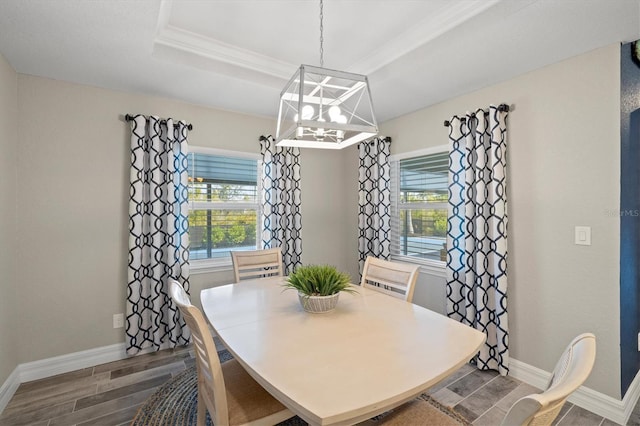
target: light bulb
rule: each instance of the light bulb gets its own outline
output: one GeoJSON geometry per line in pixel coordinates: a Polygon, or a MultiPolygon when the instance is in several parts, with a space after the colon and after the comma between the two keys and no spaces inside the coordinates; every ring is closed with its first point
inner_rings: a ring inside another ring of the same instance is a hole
{"type": "Polygon", "coordinates": [[[309,120],[313,117],[314,113],[314,108],[310,105],[305,105],[302,109],[302,119],[305,120],[309,120]]]}
{"type": "Polygon", "coordinates": [[[337,119],[340,115],[341,117],[341,111],[339,107],[334,105],[335,106],[330,107],[328,111],[330,119],[334,122],[338,122],[337,119]]]}

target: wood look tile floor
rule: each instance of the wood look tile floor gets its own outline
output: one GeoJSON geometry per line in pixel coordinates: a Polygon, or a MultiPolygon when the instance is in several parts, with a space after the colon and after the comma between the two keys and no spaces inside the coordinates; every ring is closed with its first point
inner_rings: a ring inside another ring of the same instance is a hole
{"type": "MultiPolygon", "coordinates": [[[[0,416],[0,426],[108,425],[128,425],[143,402],[160,386],[172,377],[194,364],[191,347],[157,352],[100,365],[22,384],[0,416]]],[[[428,393],[441,403],[454,409],[478,426],[488,426],[499,425],[511,404],[520,397],[539,390],[512,378],[500,376],[495,372],[482,372],[467,364],[439,384],[429,389],[428,393]]],[[[568,402],[554,423],[559,426],[611,426],[617,424],[568,402]]],[[[637,405],[627,425],[640,425],[640,409],[637,405]]]]}

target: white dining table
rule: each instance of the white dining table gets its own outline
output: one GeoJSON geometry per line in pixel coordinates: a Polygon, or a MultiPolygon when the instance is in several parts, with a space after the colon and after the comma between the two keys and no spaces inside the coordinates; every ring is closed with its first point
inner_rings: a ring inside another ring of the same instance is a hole
{"type": "Polygon", "coordinates": [[[272,277],[205,289],[201,293],[202,307],[216,335],[252,377],[293,412],[312,425],[354,424],[389,410],[417,396],[458,369],[477,353],[485,338],[483,333],[423,307],[371,290],[356,286],[357,294],[341,293],[336,310],[323,314],[306,313],[299,303],[297,293],[282,286],[284,277],[272,277]]]}

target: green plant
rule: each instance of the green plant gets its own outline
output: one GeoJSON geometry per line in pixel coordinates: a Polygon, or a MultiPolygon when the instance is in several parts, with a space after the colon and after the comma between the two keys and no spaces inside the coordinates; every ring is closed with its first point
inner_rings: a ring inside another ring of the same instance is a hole
{"type": "Polygon", "coordinates": [[[338,271],[335,267],[328,265],[308,265],[298,267],[288,277],[284,285],[286,289],[294,289],[306,296],[327,296],[335,294],[341,291],[355,293],[356,291],[350,284],[350,275],[338,271]]]}

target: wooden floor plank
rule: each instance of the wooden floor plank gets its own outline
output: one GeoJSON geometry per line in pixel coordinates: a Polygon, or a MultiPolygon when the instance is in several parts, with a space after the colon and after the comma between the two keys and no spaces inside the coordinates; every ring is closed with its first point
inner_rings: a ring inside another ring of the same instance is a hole
{"type": "Polygon", "coordinates": [[[50,387],[54,387],[66,382],[76,380],[82,377],[90,377],[93,373],[93,367],[90,367],[61,374],[37,380],[21,383],[15,395],[35,389],[40,389],[50,387]]]}
{"type": "Polygon", "coordinates": [[[166,382],[172,377],[169,373],[161,376],[156,377],[129,385],[104,392],[98,393],[94,395],[82,398],[77,400],[75,408],[76,411],[109,401],[130,395],[151,388],[155,388],[166,382]]]}
{"type": "Polygon", "coordinates": [[[96,383],[72,388],[62,392],[53,392],[50,394],[33,401],[29,401],[29,400],[18,403],[10,403],[5,409],[3,413],[9,415],[13,415],[14,413],[36,411],[42,409],[46,409],[49,407],[53,407],[64,403],[95,394],[97,387],[96,383]]]}
{"type": "Polygon", "coordinates": [[[116,426],[125,425],[129,426],[132,420],[135,416],[138,410],[142,404],[139,404],[99,417],[86,422],[79,423],[75,426],[94,426],[98,425],[105,426],[116,426]]]}
{"type": "Polygon", "coordinates": [[[174,363],[178,360],[185,360],[190,358],[189,352],[182,352],[170,357],[152,357],[148,358],[142,362],[111,371],[111,379],[116,379],[128,375],[158,367],[174,363]]]}
{"type": "Polygon", "coordinates": [[[190,352],[193,348],[190,346],[183,346],[173,349],[168,349],[160,351],[152,352],[136,356],[132,356],[124,359],[98,365],[94,367],[94,374],[109,371],[118,370],[138,364],[143,363],[147,363],[154,359],[171,358],[177,355],[190,352]]]}
{"type": "Polygon", "coordinates": [[[78,423],[94,421],[96,419],[142,403],[157,389],[151,388],[136,393],[95,405],[64,415],[55,417],[50,420],[49,426],[64,426],[73,425],[78,423]]]}
{"type": "Polygon", "coordinates": [[[97,392],[99,393],[118,388],[118,387],[127,386],[141,381],[168,374],[175,375],[175,374],[185,370],[185,362],[181,360],[154,368],[145,371],[141,371],[111,380],[98,386],[97,392]]]}
{"type": "Polygon", "coordinates": [[[77,388],[92,385],[98,386],[110,382],[110,372],[105,372],[91,376],[81,377],[74,380],[64,381],[57,385],[49,385],[44,387],[34,388],[17,394],[12,398],[11,403],[16,405],[28,403],[28,404],[35,403],[42,399],[72,391],[77,388]]]}
{"type": "Polygon", "coordinates": [[[72,412],[75,404],[75,400],[55,406],[53,406],[27,411],[27,410],[15,412],[9,415],[4,412],[0,418],[0,426],[15,426],[30,425],[47,420],[53,417],[67,414],[72,412]]]}

